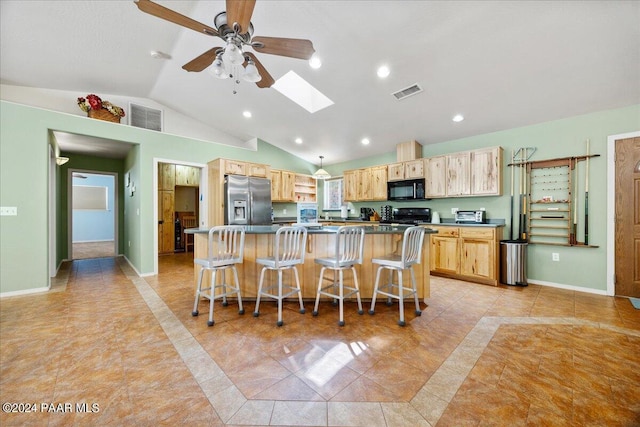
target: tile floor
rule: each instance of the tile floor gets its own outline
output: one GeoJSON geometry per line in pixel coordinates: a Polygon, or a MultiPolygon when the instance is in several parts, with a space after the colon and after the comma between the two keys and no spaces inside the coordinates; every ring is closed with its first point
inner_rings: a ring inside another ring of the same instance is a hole
{"type": "Polygon", "coordinates": [[[160,275],[141,279],[121,257],[84,260],[64,264],[49,293],[0,299],[0,401],[16,404],[0,414],[0,426],[114,425],[123,426],[191,425],[372,426],[627,426],[640,425],[640,313],[627,300],[532,285],[525,288],[493,287],[433,277],[431,297],[420,318],[407,309],[407,327],[397,327],[397,308],[378,303],[375,316],[357,315],[354,303],[346,305],[346,327],[337,326],[337,308],[323,303],[318,318],[310,315],[312,304],[307,302],[307,314],[298,314],[295,301],[286,305],[283,328],[276,328],[275,303],[261,303],[261,317],[252,317],[253,303],[246,302],[246,315],[237,315],[237,304],[215,307],[215,327],[206,327],[208,302],[200,303],[201,316],[192,318],[192,253],[160,257],[160,275]]]}

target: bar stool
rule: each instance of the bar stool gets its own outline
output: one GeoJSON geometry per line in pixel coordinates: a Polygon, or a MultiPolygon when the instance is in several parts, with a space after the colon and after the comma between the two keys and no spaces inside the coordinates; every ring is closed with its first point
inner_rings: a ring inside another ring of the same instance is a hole
{"type": "Polygon", "coordinates": [[[355,264],[362,264],[363,259],[364,229],[360,226],[340,226],[337,231],[334,256],[325,258],[316,258],[315,263],[322,265],[320,272],[317,292],[315,304],[312,315],[317,317],[320,298],[321,295],[329,296],[339,303],[339,325],[344,327],[344,312],[343,305],[344,299],[356,294],[358,309],[358,314],[363,314],[363,312],[355,264]],[[344,285],[344,270],[351,270],[353,274],[354,286],[352,287],[344,285]],[[324,277],[324,271],[328,269],[333,271],[333,278],[328,277],[324,277]],[[322,286],[323,280],[330,280],[332,283],[326,286],[322,286]]]}
{"type": "Polygon", "coordinates": [[[193,249],[194,245],[195,235],[193,234],[188,234],[183,231],[190,228],[194,228],[198,226],[197,221],[195,216],[183,216],[182,220],[183,240],[184,244],[185,252],[189,252],[190,245],[193,249]]]}
{"type": "Polygon", "coordinates": [[[213,318],[214,300],[222,297],[224,307],[228,305],[227,297],[231,295],[237,295],[239,307],[239,314],[244,314],[237,271],[235,264],[243,262],[245,231],[244,226],[229,225],[213,227],[208,231],[208,258],[195,258],[193,263],[202,266],[199,275],[192,316],[198,316],[198,306],[200,295],[210,300],[208,326],[214,326],[213,318]],[[211,270],[210,286],[203,289],[202,284],[203,275],[205,270],[211,270]],[[234,273],[235,286],[226,283],[225,270],[230,268],[234,273]],[[216,284],[217,271],[221,271],[221,284],[216,284]],[[216,294],[216,289],[222,289],[221,293],[216,294]]]}
{"type": "Polygon", "coordinates": [[[423,227],[415,226],[406,229],[403,236],[402,248],[402,252],[400,256],[392,254],[379,258],[372,259],[372,263],[380,265],[377,271],[371,306],[369,313],[373,316],[374,312],[377,294],[387,296],[389,306],[391,303],[391,299],[398,299],[400,319],[398,323],[401,326],[405,326],[404,312],[404,299],[413,296],[416,308],[415,313],[419,317],[422,313],[420,309],[417,293],[415,275],[412,267],[415,264],[419,264],[421,260],[423,243],[425,230],[423,227]],[[410,288],[403,286],[403,278],[402,274],[405,269],[410,271],[412,287],[410,288]],[[383,269],[389,269],[389,283],[379,286],[380,276],[383,269]],[[398,280],[397,284],[393,283],[393,271],[397,272],[398,280]],[[397,288],[397,294],[393,291],[397,288]]]}
{"type": "Polygon", "coordinates": [[[273,255],[265,258],[257,258],[256,263],[264,266],[261,271],[255,310],[252,316],[259,317],[259,310],[260,298],[263,295],[277,300],[278,314],[277,326],[283,326],[282,313],[282,303],[283,299],[298,293],[300,308],[299,312],[304,315],[305,311],[303,304],[299,279],[296,265],[304,263],[306,247],[307,228],[300,226],[283,226],[278,229],[275,236],[275,243],[273,255]],[[278,275],[277,284],[272,285],[263,289],[264,275],[267,270],[276,270],[278,275]],[[283,285],[283,271],[289,269],[293,270],[296,282],[296,286],[283,285]],[[268,292],[275,289],[277,293],[270,293],[268,292]],[[286,289],[287,293],[283,293],[286,289]]]}

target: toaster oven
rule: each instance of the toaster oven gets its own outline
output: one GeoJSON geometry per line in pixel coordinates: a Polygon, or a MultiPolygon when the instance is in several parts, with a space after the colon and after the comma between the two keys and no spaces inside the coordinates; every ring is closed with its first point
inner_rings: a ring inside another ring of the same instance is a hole
{"type": "Polygon", "coordinates": [[[486,211],[482,210],[460,210],[455,213],[455,223],[486,223],[486,211]]]}

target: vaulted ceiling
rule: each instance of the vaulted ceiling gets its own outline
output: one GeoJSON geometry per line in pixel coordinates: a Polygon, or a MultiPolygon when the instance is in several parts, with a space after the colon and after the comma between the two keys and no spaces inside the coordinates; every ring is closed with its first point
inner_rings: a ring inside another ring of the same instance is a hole
{"type": "MultiPolygon", "coordinates": [[[[325,155],[325,165],[391,151],[397,143],[414,139],[423,145],[640,103],[640,1],[385,1],[257,0],[253,15],[254,35],[310,39],[323,64],[319,70],[311,69],[307,61],[253,52],[276,80],[292,69],[336,103],[312,115],[272,88],[263,90],[250,83],[215,79],[210,72],[188,73],[180,67],[222,41],[140,12],[133,1],[5,1],[0,1],[0,77],[3,84],[149,98],[245,141],[257,137],[316,164],[320,155],[325,155]],[[399,102],[390,94],[417,82],[424,91],[399,102]],[[384,80],[377,77],[376,68],[385,63],[392,73],[384,80]],[[151,58],[150,51],[161,51],[171,56],[167,61],[151,58]],[[455,114],[464,114],[465,120],[458,123],[451,121],[455,114]],[[244,110],[252,111],[252,119],[242,117],[244,110]],[[359,143],[364,136],[370,139],[368,147],[359,143]]],[[[157,1],[164,6],[212,27],[215,15],[225,9],[225,1],[157,1]]]]}

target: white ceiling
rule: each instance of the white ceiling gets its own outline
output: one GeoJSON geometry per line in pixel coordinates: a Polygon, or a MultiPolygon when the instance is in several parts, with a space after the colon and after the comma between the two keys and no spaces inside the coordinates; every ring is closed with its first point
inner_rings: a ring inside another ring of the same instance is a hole
{"type": "MultiPolygon", "coordinates": [[[[209,72],[187,73],[181,66],[222,41],[141,12],[132,1],[0,1],[0,6],[0,77],[3,84],[149,98],[243,140],[258,137],[317,165],[319,155],[325,155],[325,165],[395,150],[396,143],[414,139],[424,145],[640,103],[640,2],[636,1],[359,1],[285,1],[257,0],[253,16],[254,35],[311,39],[324,66],[313,71],[305,61],[259,53],[255,54],[275,79],[292,69],[336,103],[312,115],[273,89],[262,89],[242,81],[233,95],[233,81],[215,79],[209,72]],[[418,82],[425,92],[397,102],[391,93],[418,82]],[[385,81],[376,77],[376,67],[388,63],[392,73],[385,81]],[[152,49],[170,54],[170,61],[150,58],[152,49]],[[466,119],[456,124],[450,119],[460,112],[466,119]],[[366,135],[372,143],[365,147],[358,142],[366,135]],[[253,119],[242,118],[243,110],[251,110],[253,119]],[[299,146],[293,140],[300,136],[305,142],[299,146]]],[[[162,5],[213,27],[213,17],[225,8],[224,1],[157,1],[162,5]]]]}

